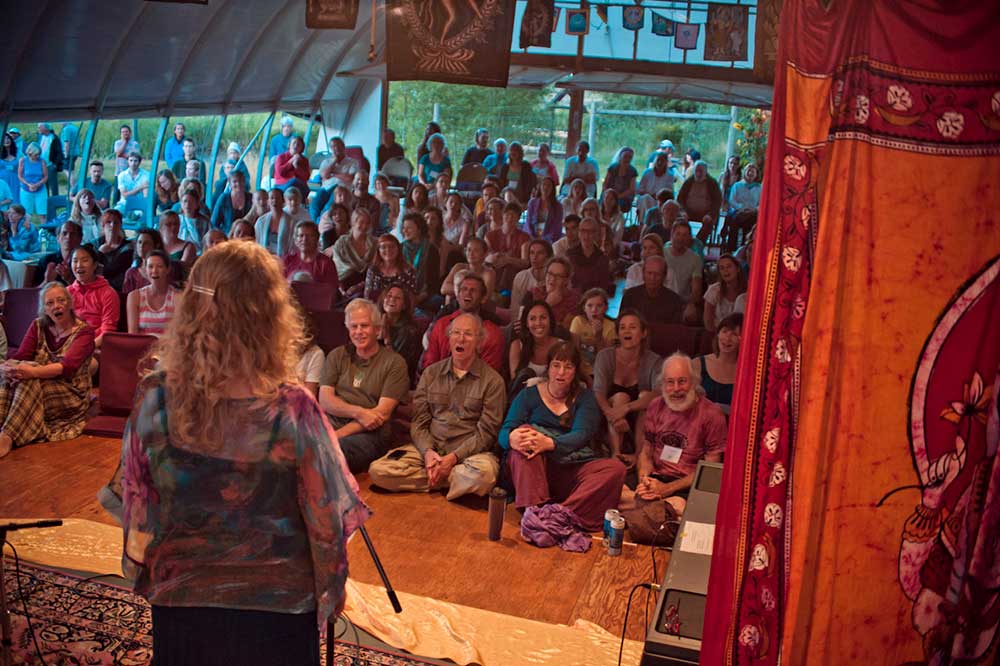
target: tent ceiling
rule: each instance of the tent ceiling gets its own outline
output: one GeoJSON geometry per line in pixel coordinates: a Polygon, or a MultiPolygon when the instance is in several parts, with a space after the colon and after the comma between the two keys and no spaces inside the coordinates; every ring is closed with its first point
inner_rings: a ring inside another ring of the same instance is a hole
{"type": "MultiPolygon", "coordinates": [[[[250,112],[277,109],[310,112],[328,104],[349,102],[359,83],[356,79],[336,77],[337,72],[366,65],[371,36],[371,2],[361,2],[356,30],[310,30],[305,28],[305,0],[212,0],[206,5],[164,3],[136,0],[7,0],[4,4],[6,22],[17,27],[0,46],[0,90],[3,94],[0,114],[13,120],[46,118],[64,120],[94,117],[132,117],[250,112]]],[[[384,41],[383,21],[378,20],[375,46],[380,51],[384,41]]]]}

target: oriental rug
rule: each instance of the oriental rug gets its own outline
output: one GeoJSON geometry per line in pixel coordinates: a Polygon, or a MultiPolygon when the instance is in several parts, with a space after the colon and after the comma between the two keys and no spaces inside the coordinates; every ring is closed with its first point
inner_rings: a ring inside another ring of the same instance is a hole
{"type": "MultiPolygon", "coordinates": [[[[5,572],[13,631],[14,666],[39,663],[37,654],[24,612],[20,592],[24,593],[35,636],[47,664],[69,664],[111,666],[140,666],[151,662],[152,644],[150,607],[145,600],[128,590],[106,582],[114,577],[83,578],[20,562],[20,591],[19,591],[12,557],[7,559],[5,572]]],[[[424,666],[432,663],[401,654],[336,640],[334,663],[338,666],[424,666]]],[[[354,636],[349,627],[344,633],[345,639],[354,636]]],[[[320,648],[325,658],[325,644],[320,648]]]]}

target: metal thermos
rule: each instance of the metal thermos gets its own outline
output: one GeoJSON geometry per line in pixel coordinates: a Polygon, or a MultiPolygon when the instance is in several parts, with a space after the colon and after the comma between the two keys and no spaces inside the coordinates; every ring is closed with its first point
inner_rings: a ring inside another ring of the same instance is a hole
{"type": "Polygon", "coordinates": [[[501,535],[508,494],[503,488],[495,487],[490,493],[488,507],[488,539],[491,541],[500,541],[501,535]]]}

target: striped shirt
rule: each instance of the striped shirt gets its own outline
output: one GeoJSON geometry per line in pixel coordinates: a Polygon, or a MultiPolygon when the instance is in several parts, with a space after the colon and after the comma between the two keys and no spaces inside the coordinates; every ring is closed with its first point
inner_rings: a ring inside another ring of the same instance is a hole
{"type": "Polygon", "coordinates": [[[152,289],[152,285],[148,285],[139,289],[139,312],[138,333],[149,334],[159,337],[165,332],[167,325],[174,314],[175,304],[175,295],[178,290],[172,287],[168,287],[168,291],[163,304],[159,310],[153,309],[150,305],[148,297],[152,289]]]}

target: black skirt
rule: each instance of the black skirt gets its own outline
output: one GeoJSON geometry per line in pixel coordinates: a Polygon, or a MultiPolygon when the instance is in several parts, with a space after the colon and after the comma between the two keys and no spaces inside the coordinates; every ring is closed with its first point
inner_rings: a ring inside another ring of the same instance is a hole
{"type": "Polygon", "coordinates": [[[315,612],[298,614],[202,607],[169,607],[153,605],[152,610],[153,632],[153,653],[152,666],[320,666],[319,636],[315,612]]]}

